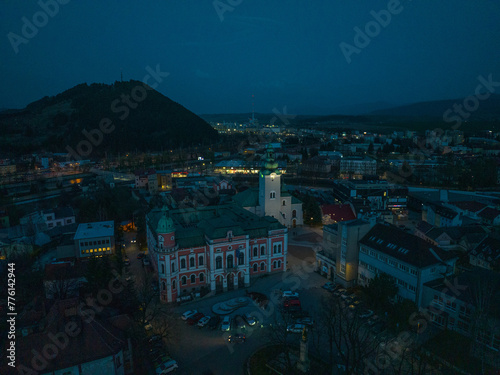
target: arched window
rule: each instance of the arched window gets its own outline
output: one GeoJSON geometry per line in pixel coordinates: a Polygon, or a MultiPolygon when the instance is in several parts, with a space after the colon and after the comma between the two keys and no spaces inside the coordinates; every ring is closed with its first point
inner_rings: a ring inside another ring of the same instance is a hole
{"type": "Polygon", "coordinates": [[[232,255],[228,255],[227,258],[227,268],[233,268],[233,257],[232,255]]]}
{"type": "Polygon", "coordinates": [[[258,247],[254,247],[253,252],[253,256],[256,257],[258,256],[258,247]]]}
{"type": "Polygon", "coordinates": [[[186,267],[186,261],[185,259],[181,259],[181,269],[185,269],[186,267]]]}
{"type": "Polygon", "coordinates": [[[165,282],[162,282],[162,290],[165,290],[166,289],[166,285],[165,282]]]}
{"type": "Polygon", "coordinates": [[[189,261],[190,266],[188,267],[193,268],[195,267],[195,261],[194,257],[191,257],[189,261]]]}
{"type": "Polygon", "coordinates": [[[265,255],[265,247],[266,246],[262,245],[260,250],[260,254],[261,256],[265,255]]]}
{"type": "Polygon", "coordinates": [[[220,256],[219,255],[216,259],[216,269],[221,269],[222,267],[222,257],[220,256]]]}
{"type": "Polygon", "coordinates": [[[190,278],[191,284],[195,283],[196,281],[196,277],[193,273],[190,278]]]}
{"type": "Polygon", "coordinates": [[[244,265],[245,260],[244,253],[242,252],[240,252],[238,258],[238,265],[244,265]]]}
{"type": "Polygon", "coordinates": [[[257,272],[257,268],[258,269],[256,262],[253,266],[253,272],[257,272]]]}
{"type": "Polygon", "coordinates": [[[199,280],[200,282],[204,282],[204,275],[205,274],[201,273],[199,275],[199,280]]]}
{"type": "Polygon", "coordinates": [[[265,269],[265,263],[261,263],[260,269],[262,270],[260,271],[264,271],[265,269]]]}
{"type": "Polygon", "coordinates": [[[186,276],[182,276],[181,280],[181,284],[184,285],[186,285],[187,281],[187,277],[186,276]]]}
{"type": "Polygon", "coordinates": [[[292,218],[296,218],[297,212],[298,211],[294,210],[292,212],[292,218]]]}
{"type": "Polygon", "coordinates": [[[163,273],[164,275],[165,271],[165,266],[162,262],[161,267],[161,273],[163,273]]]}
{"type": "Polygon", "coordinates": [[[278,244],[278,253],[281,253],[281,244],[278,244]]]}
{"type": "Polygon", "coordinates": [[[277,245],[274,245],[273,248],[273,253],[276,254],[277,252],[277,245]]]}
{"type": "Polygon", "coordinates": [[[276,197],[276,193],[275,191],[271,191],[270,194],[270,199],[275,199],[276,197]]]}
{"type": "Polygon", "coordinates": [[[286,202],[284,199],[282,202],[282,206],[286,206],[286,202]]]}
{"type": "Polygon", "coordinates": [[[275,270],[276,266],[276,261],[274,261],[273,263],[273,267],[275,270]]]}
{"type": "Polygon", "coordinates": [[[203,256],[199,256],[199,266],[203,266],[204,264],[204,260],[203,256]]]}
{"type": "Polygon", "coordinates": [[[176,288],[176,282],[174,279],[172,282],[172,289],[175,290],[176,288]]]}
{"type": "Polygon", "coordinates": [[[281,268],[281,262],[279,259],[277,263],[277,268],[281,268]]]}
{"type": "Polygon", "coordinates": [[[175,263],[171,263],[171,269],[172,273],[175,272],[175,263]]]}

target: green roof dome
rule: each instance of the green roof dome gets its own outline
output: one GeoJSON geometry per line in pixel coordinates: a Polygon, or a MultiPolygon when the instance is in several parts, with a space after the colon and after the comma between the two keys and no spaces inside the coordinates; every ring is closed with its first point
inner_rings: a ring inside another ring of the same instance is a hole
{"type": "Polygon", "coordinates": [[[170,233],[175,231],[175,227],[173,221],[168,215],[168,207],[164,206],[161,211],[162,211],[162,215],[158,222],[157,228],[156,231],[158,234],[163,233],[170,233]]]}
{"type": "Polygon", "coordinates": [[[264,168],[261,172],[266,175],[273,173],[280,174],[280,173],[277,168],[278,168],[278,163],[275,159],[274,149],[273,148],[271,144],[269,144],[266,151],[266,157],[265,161],[264,168]]]}

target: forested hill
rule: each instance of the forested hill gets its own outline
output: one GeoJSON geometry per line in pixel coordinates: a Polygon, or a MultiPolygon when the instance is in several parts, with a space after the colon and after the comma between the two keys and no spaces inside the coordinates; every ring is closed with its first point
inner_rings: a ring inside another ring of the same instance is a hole
{"type": "Polygon", "coordinates": [[[7,111],[0,113],[0,152],[12,154],[20,154],[45,151],[65,152],[68,145],[75,149],[79,143],[87,139],[81,131],[91,132],[95,129],[99,129],[103,120],[107,125],[103,127],[108,133],[103,133],[102,140],[93,146],[91,157],[98,157],[106,152],[151,151],[158,151],[180,146],[195,145],[212,142],[217,138],[217,132],[205,121],[187,109],[151,88],[145,89],[144,83],[137,81],[127,81],[110,84],[81,84],[52,97],[45,97],[28,105],[25,109],[16,111],[7,111]]]}

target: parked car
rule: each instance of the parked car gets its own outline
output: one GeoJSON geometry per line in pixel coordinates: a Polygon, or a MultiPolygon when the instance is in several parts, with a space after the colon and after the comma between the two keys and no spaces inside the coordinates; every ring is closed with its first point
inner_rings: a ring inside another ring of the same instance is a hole
{"type": "Polygon", "coordinates": [[[241,316],[240,315],[236,315],[234,319],[234,327],[237,329],[242,329],[246,328],[245,322],[241,316]]]}
{"type": "Polygon", "coordinates": [[[204,317],[204,314],[200,312],[193,315],[187,319],[187,324],[189,325],[193,325],[197,323],[200,319],[204,317]]]}
{"type": "Polygon", "coordinates": [[[361,318],[368,318],[372,316],[374,312],[371,310],[365,310],[361,312],[359,316],[361,318]]]}
{"type": "Polygon", "coordinates": [[[322,287],[322,288],[327,290],[330,291],[334,291],[336,287],[336,284],[332,282],[329,282],[325,283],[322,287]]]}
{"type": "Polygon", "coordinates": [[[235,343],[241,343],[245,342],[246,338],[246,337],[244,334],[238,333],[237,334],[231,335],[228,338],[228,342],[235,343]]]}
{"type": "Polygon", "coordinates": [[[296,307],[300,307],[301,305],[300,300],[296,299],[288,300],[288,299],[284,301],[283,306],[285,308],[296,307]]]}
{"type": "Polygon", "coordinates": [[[194,315],[198,313],[198,311],[196,310],[189,310],[185,312],[184,312],[181,317],[183,320],[187,320],[188,319],[194,315]]]}
{"type": "Polygon", "coordinates": [[[141,252],[141,254],[140,252],[137,256],[137,259],[143,259],[145,256],[145,254],[141,252]]]}
{"type": "Polygon", "coordinates": [[[309,326],[313,326],[314,325],[314,321],[313,318],[309,317],[304,317],[296,320],[296,324],[300,324],[309,326]]]}
{"type": "Polygon", "coordinates": [[[249,326],[254,326],[256,323],[256,318],[247,313],[243,316],[245,320],[249,326]]]}
{"type": "Polygon", "coordinates": [[[157,375],[162,375],[170,373],[178,369],[178,365],[176,361],[174,360],[170,360],[170,361],[163,363],[158,366],[155,371],[157,375]]]}
{"type": "Polygon", "coordinates": [[[145,257],[143,259],[143,265],[145,266],[149,266],[150,264],[149,260],[145,257]]]}
{"type": "Polygon", "coordinates": [[[126,265],[130,265],[130,261],[129,258],[126,257],[124,260],[124,264],[126,265]]]}
{"type": "Polygon", "coordinates": [[[203,317],[199,320],[197,324],[199,327],[203,327],[210,321],[211,317],[209,316],[205,316],[203,317]]]}
{"type": "Polygon", "coordinates": [[[345,292],[343,293],[342,293],[340,297],[344,300],[353,299],[355,296],[355,294],[345,292]]]}
{"type": "Polygon", "coordinates": [[[131,243],[136,243],[136,238],[132,238],[131,243]]]}
{"type": "Polygon", "coordinates": [[[221,324],[221,330],[224,331],[229,331],[231,327],[231,317],[229,316],[224,316],[224,317],[221,324]]]}
{"type": "Polygon", "coordinates": [[[334,296],[338,297],[342,295],[345,291],[346,293],[346,289],[342,288],[337,288],[339,289],[335,290],[333,294],[334,294],[334,296]]]}
{"type": "Polygon", "coordinates": [[[282,298],[297,297],[298,299],[299,295],[297,292],[288,291],[284,291],[282,294],[282,298]]]}
{"type": "Polygon", "coordinates": [[[307,327],[303,324],[292,324],[287,326],[287,331],[293,333],[302,333],[304,328],[307,327]]]}
{"type": "Polygon", "coordinates": [[[216,315],[216,316],[210,318],[209,322],[208,323],[208,327],[213,330],[217,328],[221,321],[221,320],[220,316],[216,315]]]}

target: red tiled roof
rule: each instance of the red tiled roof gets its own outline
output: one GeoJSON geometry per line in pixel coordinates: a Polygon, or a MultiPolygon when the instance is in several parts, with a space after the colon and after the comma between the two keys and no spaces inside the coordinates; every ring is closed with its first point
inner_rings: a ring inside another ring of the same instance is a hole
{"type": "Polygon", "coordinates": [[[342,221],[346,221],[356,219],[356,216],[349,204],[342,205],[322,205],[321,207],[322,215],[329,215],[331,219],[338,222],[342,221]]]}

